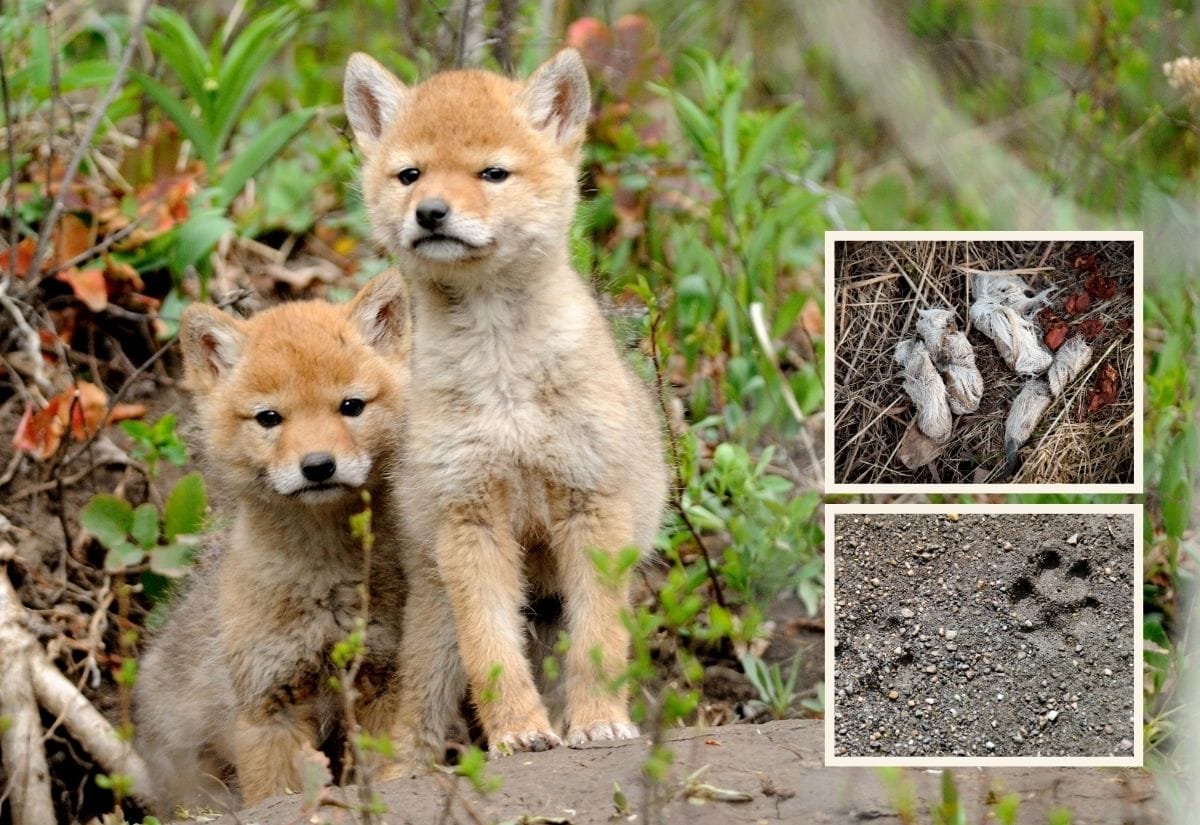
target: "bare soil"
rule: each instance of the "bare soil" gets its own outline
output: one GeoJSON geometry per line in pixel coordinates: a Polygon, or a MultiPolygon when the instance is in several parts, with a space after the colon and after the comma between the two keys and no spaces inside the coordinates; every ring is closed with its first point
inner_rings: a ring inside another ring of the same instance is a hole
{"type": "MultiPolygon", "coordinates": [[[[765,724],[674,731],[667,737],[677,754],[670,778],[660,787],[664,801],[646,811],[641,767],[650,750],[646,740],[518,755],[489,763],[487,772],[501,780],[501,788],[481,797],[465,781],[443,776],[428,776],[385,783],[375,788],[388,811],[381,819],[389,823],[481,822],[542,823],[685,822],[694,825],[713,823],[903,823],[893,798],[873,768],[823,768],[823,723],[812,720],[790,720],[765,724]],[[742,792],[750,798],[742,803],[704,799],[718,791],[742,792]],[[615,785],[628,797],[629,812],[619,816],[614,800],[615,785]],[[689,785],[686,778],[702,771],[689,785]]],[[[988,801],[1009,793],[1021,794],[1020,822],[1044,822],[1050,810],[1065,806],[1074,813],[1074,822],[1092,825],[1147,825],[1164,821],[1149,775],[1139,769],[1054,769],[1012,768],[953,770],[968,822],[984,822],[988,801]]],[[[323,807],[314,818],[300,794],[272,799],[238,815],[236,821],[269,825],[326,821],[341,811],[323,807]]],[[[904,771],[918,800],[938,800],[941,777],[939,771],[904,771]]],[[[338,798],[357,799],[352,789],[343,789],[338,798]]],[[[924,802],[919,801],[920,821],[928,821],[924,802]]],[[[217,821],[235,821],[231,815],[217,821]]]]}
{"type": "Polygon", "coordinates": [[[1135,723],[1133,520],[1129,514],[965,514],[953,521],[944,514],[837,514],[834,522],[834,748],[838,756],[1106,756],[1131,757],[1138,730],[1135,723]]]}

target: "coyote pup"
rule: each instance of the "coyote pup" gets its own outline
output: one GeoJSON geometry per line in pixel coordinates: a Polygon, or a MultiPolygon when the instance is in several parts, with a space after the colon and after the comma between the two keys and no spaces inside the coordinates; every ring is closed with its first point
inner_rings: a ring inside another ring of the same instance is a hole
{"type": "Polygon", "coordinates": [[[405,399],[409,326],[406,288],[398,274],[383,274],[367,285],[349,305],[303,302],[281,305],[242,322],[206,305],[191,305],[182,316],[181,338],[187,377],[194,391],[213,489],[229,500],[233,518],[217,549],[203,558],[188,592],[144,657],[135,695],[137,743],[159,786],[153,791],[165,814],[179,804],[232,802],[219,780],[234,768],[245,805],[299,786],[295,758],[340,734],[342,697],[327,686],[334,671],[329,649],[353,630],[364,569],[362,542],[351,534],[348,518],[362,509],[361,490],[372,493],[375,542],[371,568],[367,658],[359,674],[358,720],[370,731],[384,732],[394,724],[399,690],[388,687],[398,666],[404,582],[385,478],[394,463],[405,399]]]}
{"type": "Polygon", "coordinates": [[[446,71],[410,89],[369,56],[353,54],[345,76],[345,107],[364,160],[363,197],[378,237],[394,254],[414,288],[413,382],[421,388],[409,402],[399,488],[404,528],[412,551],[402,659],[402,719],[393,738],[404,754],[397,772],[441,755],[447,725],[467,685],[492,754],[544,749],[561,744],[538,693],[525,647],[522,606],[542,596],[560,598],[571,643],[566,658],[565,733],[568,744],[636,737],[624,693],[609,688],[628,660],[628,634],[619,615],[628,602],[628,582],[608,583],[596,571],[591,551],[651,550],[667,491],[660,427],[650,394],[624,362],[590,291],[569,263],[568,233],[577,203],[577,171],[590,105],[589,83],[579,54],[565,49],[522,84],[484,71],[446,71]]]}

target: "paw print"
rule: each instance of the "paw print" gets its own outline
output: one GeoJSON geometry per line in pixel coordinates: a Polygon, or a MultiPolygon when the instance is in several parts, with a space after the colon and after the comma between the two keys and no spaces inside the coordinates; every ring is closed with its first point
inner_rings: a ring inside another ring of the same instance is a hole
{"type": "Polygon", "coordinates": [[[1028,572],[1014,581],[1008,590],[1019,629],[1027,630],[1056,625],[1059,616],[1082,607],[1097,607],[1099,603],[1090,593],[1091,563],[1085,558],[1077,559],[1065,565],[1060,553],[1053,549],[1043,549],[1033,558],[1028,572]]]}

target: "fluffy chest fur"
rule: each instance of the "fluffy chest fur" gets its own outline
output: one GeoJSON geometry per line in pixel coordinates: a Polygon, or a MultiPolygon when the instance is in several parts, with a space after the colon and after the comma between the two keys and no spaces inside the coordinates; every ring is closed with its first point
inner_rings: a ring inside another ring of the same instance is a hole
{"type": "Polygon", "coordinates": [[[603,336],[602,319],[591,305],[569,294],[531,296],[524,291],[495,289],[444,300],[418,316],[413,375],[420,389],[412,409],[411,450],[428,481],[447,495],[472,491],[500,477],[524,499],[538,492],[539,481],[574,489],[594,489],[602,480],[611,451],[605,448],[620,420],[611,420],[611,411],[596,403],[596,375],[607,371],[610,347],[596,346],[597,337],[603,336]]]}

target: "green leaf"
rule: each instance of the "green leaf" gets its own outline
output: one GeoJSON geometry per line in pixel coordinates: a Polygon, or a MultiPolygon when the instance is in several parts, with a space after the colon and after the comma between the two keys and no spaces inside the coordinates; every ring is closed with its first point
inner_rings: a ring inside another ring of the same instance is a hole
{"type": "Polygon", "coordinates": [[[159,515],[156,507],[150,503],[144,503],[134,510],[130,532],[136,542],[144,548],[148,550],[158,542],[159,534],[159,515]]]}
{"type": "Polygon", "coordinates": [[[177,229],[177,243],[171,262],[171,267],[177,278],[182,276],[187,267],[194,265],[213,249],[223,235],[234,230],[234,225],[223,213],[222,209],[207,209],[195,212],[177,229]]]}
{"type": "Polygon", "coordinates": [[[263,68],[293,36],[296,30],[294,9],[282,5],[273,12],[253,20],[239,35],[222,61],[218,77],[218,87],[210,123],[214,131],[218,148],[225,145],[263,68]]]}
{"type": "Polygon", "coordinates": [[[207,506],[206,491],[203,479],[199,473],[193,472],[180,479],[170,493],[164,508],[164,532],[168,542],[175,542],[180,535],[194,535],[202,532],[205,520],[207,506]]]}
{"type": "Polygon", "coordinates": [[[133,439],[139,441],[146,441],[151,439],[151,426],[144,421],[133,419],[121,421],[119,425],[123,431],[133,439]]]}
{"type": "Polygon", "coordinates": [[[731,200],[735,213],[741,213],[745,208],[762,173],[767,155],[781,137],[785,129],[792,125],[801,104],[793,104],[772,116],[758,131],[753,141],[746,152],[734,184],[731,200]]]}
{"type": "Polygon", "coordinates": [[[671,94],[676,114],[686,135],[696,149],[706,161],[711,160],[716,151],[717,139],[715,128],[706,114],[692,101],[684,95],[672,92],[671,94]]]}
{"type": "Polygon", "coordinates": [[[174,435],[176,420],[174,413],[166,413],[152,425],[152,429],[153,437],[156,443],[161,443],[167,441],[174,435]]]}
{"type": "Polygon", "coordinates": [[[123,539],[111,546],[105,544],[109,549],[105,559],[105,569],[110,572],[118,572],[130,566],[140,564],[145,556],[145,551],[141,548],[126,540],[123,539]]]}
{"type": "Polygon", "coordinates": [[[151,21],[155,28],[146,30],[146,38],[156,56],[161,57],[171,68],[180,80],[189,96],[199,105],[206,118],[212,114],[212,95],[206,88],[206,81],[210,73],[207,56],[203,46],[189,23],[183,16],[171,9],[157,5],[151,12],[151,21]]]}
{"type": "Polygon", "coordinates": [[[317,111],[315,107],[295,111],[281,117],[261,132],[242,150],[238,152],[236,158],[225,171],[217,187],[216,205],[222,208],[228,206],[251,178],[269,162],[302,130],[307,126],[317,111]]]}
{"type": "Polygon", "coordinates": [[[104,547],[111,549],[125,542],[133,525],[134,513],[132,506],[122,498],[107,494],[98,494],[89,502],[81,513],[81,524],[86,531],[100,541],[104,547]]]}
{"type": "Polygon", "coordinates": [[[60,81],[60,89],[65,92],[87,88],[108,86],[115,76],[116,69],[112,62],[105,60],[88,60],[75,63],[63,71],[60,81]]]}
{"type": "MultiPolygon", "coordinates": [[[[164,576],[175,578],[185,575],[194,563],[197,549],[197,540],[185,541],[181,540],[156,548],[150,552],[150,568],[154,573],[164,576]]],[[[195,537],[184,537],[191,539],[195,537]]]]}
{"type": "Polygon", "coordinates": [[[155,104],[177,125],[181,132],[193,145],[197,153],[204,161],[210,171],[217,166],[219,148],[212,132],[205,122],[193,116],[185,103],[179,100],[178,95],[157,81],[144,74],[136,73],[134,79],[155,104]]]}

